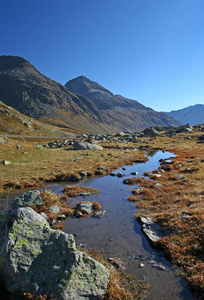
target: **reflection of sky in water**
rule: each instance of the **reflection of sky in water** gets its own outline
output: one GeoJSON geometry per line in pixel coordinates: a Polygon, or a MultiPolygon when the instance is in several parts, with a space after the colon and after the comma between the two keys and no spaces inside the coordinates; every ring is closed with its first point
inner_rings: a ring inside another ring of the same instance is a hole
{"type": "Polygon", "coordinates": [[[65,220],[65,232],[74,234],[77,246],[83,244],[86,249],[95,249],[99,251],[105,251],[107,257],[120,257],[125,263],[126,271],[135,275],[140,281],[147,277],[147,282],[151,285],[150,294],[146,299],[193,299],[186,288],[184,283],[181,279],[177,277],[172,269],[171,264],[164,259],[163,254],[151,248],[147,240],[141,232],[140,226],[137,222],[134,217],[136,210],[136,203],[132,203],[126,200],[131,193],[131,190],[136,186],[131,186],[123,184],[124,179],[130,177],[134,177],[131,172],[138,172],[137,177],[143,176],[144,171],[150,172],[159,167],[159,159],[164,159],[175,156],[173,153],[159,151],[151,154],[154,156],[149,156],[149,160],[145,163],[134,164],[130,166],[125,166],[126,170],[123,170],[122,167],[113,172],[116,173],[121,172],[127,174],[121,178],[111,176],[97,177],[77,183],[60,185],[56,184],[45,187],[51,189],[57,193],[61,193],[65,185],[81,185],[85,187],[91,187],[99,189],[99,195],[91,195],[85,199],[85,197],[69,198],[70,203],[74,206],[76,202],[85,200],[92,201],[98,201],[101,205],[101,210],[106,210],[106,215],[99,220],[93,217],[80,219],[74,218],[65,220]],[[151,260],[161,263],[167,269],[162,271],[152,267],[151,260]],[[145,264],[145,268],[137,268],[141,262],[145,264]],[[138,259],[130,259],[133,257],[138,259]]]}
{"type": "Polygon", "coordinates": [[[130,177],[134,177],[131,172],[138,172],[137,177],[142,176],[145,171],[151,172],[159,167],[159,159],[163,159],[176,156],[173,153],[159,151],[155,153],[152,153],[147,162],[125,166],[126,170],[120,168],[113,173],[121,172],[127,174],[121,178],[111,176],[97,177],[76,183],[49,184],[43,189],[50,190],[56,193],[62,193],[64,187],[68,185],[70,186],[81,185],[85,187],[91,187],[99,189],[99,195],[91,195],[86,198],[82,196],[75,198],[69,198],[70,204],[74,206],[76,202],[85,200],[92,201],[98,201],[101,205],[101,209],[106,211],[105,216],[99,219],[93,217],[80,219],[74,218],[65,220],[65,232],[74,234],[77,246],[83,244],[88,249],[105,250],[106,256],[113,257],[118,257],[124,262],[126,270],[141,280],[147,277],[147,282],[151,285],[150,290],[150,295],[145,299],[193,299],[185,286],[185,283],[180,278],[175,275],[170,263],[165,260],[163,254],[151,248],[147,240],[141,232],[140,226],[137,222],[134,217],[136,210],[136,203],[129,202],[127,199],[131,194],[131,190],[136,186],[131,186],[123,184],[124,179],[130,177]],[[166,270],[161,270],[152,267],[151,259],[165,266],[166,270]],[[145,264],[145,268],[138,268],[141,262],[145,264]]]}

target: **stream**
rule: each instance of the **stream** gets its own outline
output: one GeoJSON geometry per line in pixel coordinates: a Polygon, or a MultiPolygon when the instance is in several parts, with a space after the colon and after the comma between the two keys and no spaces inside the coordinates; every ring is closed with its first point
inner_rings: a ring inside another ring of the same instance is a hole
{"type": "MultiPolygon", "coordinates": [[[[144,171],[150,172],[159,167],[159,160],[176,156],[169,152],[158,151],[153,153],[148,156],[149,160],[145,163],[134,164],[130,166],[125,166],[115,171],[115,173],[122,172],[126,174],[124,177],[120,178],[108,175],[100,178],[96,177],[92,179],[88,179],[76,184],[69,184],[69,186],[79,185],[96,188],[100,191],[98,195],[89,195],[86,199],[82,196],[75,198],[69,199],[70,204],[75,205],[76,202],[84,200],[101,202],[101,210],[106,210],[106,215],[99,219],[93,217],[80,219],[76,218],[66,219],[64,223],[65,225],[64,232],[74,234],[77,248],[84,248],[88,250],[94,249],[99,252],[104,251],[106,258],[114,258],[126,272],[135,276],[138,280],[143,281],[149,285],[149,293],[145,299],[166,299],[171,300],[184,299],[186,300],[194,298],[189,291],[186,282],[179,277],[176,272],[171,263],[164,258],[163,252],[155,250],[151,248],[146,238],[141,232],[140,226],[134,217],[137,208],[137,204],[128,201],[127,198],[132,194],[131,191],[135,186],[129,186],[122,183],[125,178],[132,177],[131,172],[138,171],[138,177],[143,175],[144,171]]],[[[46,188],[56,193],[61,193],[65,184],[46,185],[46,188]]]]}
{"type": "MultiPolygon", "coordinates": [[[[123,177],[112,176],[96,177],[92,179],[86,179],[77,183],[50,184],[43,188],[58,194],[62,192],[64,186],[72,186],[81,185],[85,187],[92,187],[99,190],[98,195],[89,195],[86,199],[82,196],[75,198],[69,198],[69,203],[74,206],[76,202],[85,200],[100,202],[102,211],[106,211],[105,215],[100,219],[93,217],[79,219],[74,217],[64,221],[64,232],[74,234],[77,248],[84,248],[88,250],[94,249],[99,252],[104,252],[105,257],[112,258],[119,263],[121,269],[132,275],[149,286],[148,294],[145,299],[149,300],[152,299],[176,300],[181,299],[189,300],[194,298],[187,287],[187,283],[176,274],[177,269],[173,268],[171,263],[165,259],[163,252],[151,248],[145,236],[142,234],[140,226],[134,216],[137,209],[137,204],[127,200],[131,194],[131,190],[137,185],[126,185],[122,183],[125,178],[132,177],[131,172],[138,172],[137,177],[143,176],[144,171],[150,172],[159,167],[159,160],[171,157],[175,157],[175,155],[169,152],[156,151],[148,154],[149,160],[145,163],[141,163],[125,166],[116,170],[115,173],[121,172],[127,174],[123,177]]],[[[1,212],[5,210],[0,203],[1,212]]],[[[5,206],[5,199],[3,200],[5,206]]]]}

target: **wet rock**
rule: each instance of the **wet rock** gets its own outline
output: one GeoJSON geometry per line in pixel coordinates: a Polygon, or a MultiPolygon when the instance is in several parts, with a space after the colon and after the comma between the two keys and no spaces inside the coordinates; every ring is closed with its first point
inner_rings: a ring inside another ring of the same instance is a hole
{"type": "Polygon", "coordinates": [[[125,184],[131,184],[131,183],[130,179],[126,178],[128,179],[124,179],[123,182],[125,184]]]}
{"type": "Polygon", "coordinates": [[[83,213],[89,214],[93,213],[94,209],[93,211],[93,205],[92,203],[87,201],[88,202],[81,202],[78,207],[79,210],[83,213]]]}
{"type": "Polygon", "coordinates": [[[159,270],[166,270],[166,269],[163,265],[155,263],[151,265],[153,266],[151,267],[153,267],[159,270]]]}
{"type": "Polygon", "coordinates": [[[88,192],[82,192],[78,195],[81,196],[82,196],[86,198],[87,197],[92,193],[88,192]]]}
{"type": "Polygon", "coordinates": [[[74,237],[59,230],[52,230],[46,220],[41,216],[30,208],[19,208],[9,212],[0,215],[0,278],[3,278],[3,283],[7,290],[12,293],[24,293],[29,292],[37,296],[42,295],[53,296],[53,298],[65,300],[72,299],[102,299],[106,291],[109,280],[109,270],[99,263],[84,253],[77,250],[75,244],[74,237]]]}
{"type": "Polygon", "coordinates": [[[93,217],[100,218],[104,216],[106,212],[105,209],[104,211],[100,211],[93,214],[93,217]]]}
{"type": "Polygon", "coordinates": [[[131,172],[131,175],[138,175],[138,172],[131,172]]]}
{"type": "Polygon", "coordinates": [[[29,191],[22,194],[18,196],[13,200],[11,202],[11,206],[12,208],[23,207],[27,207],[35,205],[43,205],[43,201],[40,195],[40,191],[36,190],[32,190],[34,191],[29,191]]]}
{"type": "Polygon", "coordinates": [[[119,172],[117,175],[118,178],[124,177],[126,174],[125,173],[119,172]]]}
{"type": "Polygon", "coordinates": [[[116,175],[113,171],[112,173],[111,171],[110,176],[116,176],[116,175]]]}
{"type": "Polygon", "coordinates": [[[168,165],[169,164],[173,164],[173,161],[170,159],[166,159],[162,161],[162,164],[168,165]]]}
{"type": "Polygon", "coordinates": [[[144,234],[145,234],[149,241],[152,246],[155,247],[157,246],[157,241],[158,243],[159,239],[167,235],[167,234],[163,228],[162,228],[160,224],[153,222],[151,218],[149,217],[139,217],[138,220],[139,221],[141,225],[141,229],[144,234]]]}
{"type": "Polygon", "coordinates": [[[135,194],[142,194],[143,192],[143,188],[136,188],[132,190],[132,194],[134,195],[135,194]]]}
{"type": "Polygon", "coordinates": [[[83,216],[82,212],[78,211],[77,212],[76,210],[75,215],[77,218],[81,218],[83,216]]]}

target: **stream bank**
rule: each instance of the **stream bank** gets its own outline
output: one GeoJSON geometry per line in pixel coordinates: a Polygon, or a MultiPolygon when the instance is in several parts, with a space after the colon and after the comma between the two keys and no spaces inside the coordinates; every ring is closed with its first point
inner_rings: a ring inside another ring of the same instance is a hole
{"type": "MultiPolygon", "coordinates": [[[[112,259],[117,262],[120,268],[135,276],[138,280],[143,281],[150,286],[149,290],[149,294],[145,299],[195,299],[189,291],[186,283],[176,274],[176,270],[172,268],[172,264],[164,258],[163,252],[152,249],[149,244],[146,238],[141,232],[141,228],[134,216],[138,204],[127,201],[128,196],[131,195],[131,191],[134,186],[128,186],[123,184],[124,179],[130,177],[132,172],[138,172],[138,177],[143,175],[145,171],[151,172],[159,167],[159,160],[175,156],[173,153],[159,151],[149,155],[149,160],[145,163],[135,164],[118,169],[113,173],[126,173],[123,177],[119,178],[116,176],[107,176],[100,178],[95,178],[82,181],[79,184],[85,187],[93,187],[100,191],[98,195],[91,195],[85,200],[92,201],[98,201],[101,205],[101,210],[105,210],[106,214],[100,219],[91,217],[82,219],[74,218],[65,220],[64,232],[73,234],[78,248],[84,248],[88,250],[94,249],[99,252],[104,252],[106,258],[112,259]]],[[[56,193],[62,192],[64,185],[58,184],[53,184],[46,187],[56,193]]],[[[77,199],[69,199],[72,205],[79,201],[83,201],[85,197],[77,197],[77,199]]]]}

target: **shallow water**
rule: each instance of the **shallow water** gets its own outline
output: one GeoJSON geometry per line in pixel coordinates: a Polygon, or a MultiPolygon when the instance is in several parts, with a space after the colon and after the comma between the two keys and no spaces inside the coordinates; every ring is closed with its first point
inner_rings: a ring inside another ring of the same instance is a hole
{"type": "MultiPolygon", "coordinates": [[[[138,279],[143,281],[150,285],[149,293],[146,299],[175,299],[195,299],[190,293],[185,282],[177,275],[171,264],[163,257],[163,253],[151,248],[146,238],[141,232],[140,226],[134,217],[136,210],[136,203],[132,203],[126,200],[134,187],[122,184],[124,179],[132,176],[131,172],[135,171],[139,173],[137,176],[142,176],[144,171],[151,171],[159,167],[159,159],[163,159],[175,156],[171,153],[158,151],[154,156],[149,156],[149,162],[138,164],[134,164],[130,166],[125,166],[126,170],[118,169],[114,173],[123,172],[127,175],[121,178],[109,176],[87,180],[74,185],[79,185],[96,188],[100,191],[98,195],[90,195],[86,200],[97,201],[101,203],[101,210],[106,210],[105,216],[99,219],[93,217],[80,219],[74,218],[65,220],[65,232],[75,235],[77,247],[84,247],[88,250],[95,249],[100,252],[104,251],[106,257],[112,257],[117,258],[128,273],[135,275],[138,279]],[[156,264],[162,265],[163,269],[153,266],[155,261],[156,264]],[[141,263],[145,265],[143,268],[139,268],[141,263]]],[[[57,193],[62,192],[64,185],[55,184],[45,187],[57,193]]],[[[74,205],[78,201],[85,200],[82,196],[69,202],[74,205]]]]}

